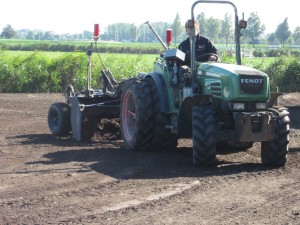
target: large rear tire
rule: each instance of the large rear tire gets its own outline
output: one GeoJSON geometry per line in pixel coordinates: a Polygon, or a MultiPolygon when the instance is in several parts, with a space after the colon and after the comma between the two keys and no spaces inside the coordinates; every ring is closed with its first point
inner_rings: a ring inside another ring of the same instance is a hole
{"type": "Polygon", "coordinates": [[[156,86],[152,78],[146,78],[147,81],[150,85],[152,93],[153,98],[155,122],[154,123],[153,149],[154,148],[158,150],[165,150],[163,151],[171,150],[175,149],[177,145],[177,135],[173,134],[170,129],[166,129],[166,125],[171,125],[170,116],[165,114],[166,113],[161,112],[158,93],[156,86]]]}
{"type": "Polygon", "coordinates": [[[211,167],[216,165],[216,148],[215,125],[215,118],[213,109],[209,103],[204,104],[199,106],[193,106],[193,126],[192,124],[193,130],[193,165],[200,167],[211,167]]]}
{"type": "Polygon", "coordinates": [[[48,111],[48,125],[51,132],[56,136],[66,136],[70,133],[71,129],[71,110],[69,105],[65,103],[62,103],[58,102],[51,105],[48,111]]]}
{"type": "Polygon", "coordinates": [[[284,109],[280,110],[276,108],[272,108],[272,111],[275,116],[277,116],[275,128],[275,139],[271,141],[266,142],[262,142],[261,151],[261,160],[264,165],[276,167],[280,167],[284,166],[287,160],[288,147],[289,139],[289,126],[290,120],[288,116],[288,111],[284,109]]]}
{"type": "Polygon", "coordinates": [[[126,82],[123,87],[123,92],[121,98],[120,126],[121,135],[125,145],[129,150],[140,151],[148,151],[152,149],[152,145],[154,121],[154,116],[153,101],[151,93],[151,89],[149,83],[144,80],[140,80],[134,78],[126,82]]]}

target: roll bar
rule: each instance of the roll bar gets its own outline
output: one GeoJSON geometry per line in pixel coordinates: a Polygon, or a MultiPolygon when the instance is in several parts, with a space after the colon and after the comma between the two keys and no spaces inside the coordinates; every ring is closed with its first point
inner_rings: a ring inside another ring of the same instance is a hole
{"type": "MultiPolygon", "coordinates": [[[[228,1],[207,0],[199,0],[194,2],[191,8],[191,20],[195,21],[194,10],[195,6],[200,3],[212,3],[223,4],[227,4],[231,5],[234,9],[235,17],[235,34],[236,54],[236,64],[241,65],[240,43],[241,32],[240,34],[241,27],[242,28],[246,28],[243,26],[247,23],[240,23],[244,25],[240,26],[239,27],[239,22],[237,8],[232,2],[228,1]]],[[[193,82],[195,79],[197,74],[196,73],[196,64],[195,57],[196,59],[195,52],[195,39],[196,35],[195,30],[193,27],[191,34],[190,32],[190,43],[191,61],[190,59],[191,64],[191,68],[193,76],[193,82]]]]}

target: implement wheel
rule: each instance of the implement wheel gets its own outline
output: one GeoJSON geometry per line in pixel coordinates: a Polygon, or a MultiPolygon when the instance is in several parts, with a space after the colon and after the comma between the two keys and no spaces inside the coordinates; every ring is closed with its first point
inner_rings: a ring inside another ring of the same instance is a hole
{"type": "Polygon", "coordinates": [[[65,103],[60,103],[58,102],[51,105],[48,111],[48,125],[51,132],[56,136],[65,136],[69,134],[71,130],[71,114],[70,112],[71,110],[69,105],[65,103]]]}

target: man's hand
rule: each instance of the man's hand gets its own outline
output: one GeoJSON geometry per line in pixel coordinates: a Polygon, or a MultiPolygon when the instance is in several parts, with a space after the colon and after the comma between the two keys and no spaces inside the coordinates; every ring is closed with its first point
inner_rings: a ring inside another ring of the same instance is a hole
{"type": "Polygon", "coordinates": [[[218,59],[219,58],[215,55],[211,55],[208,57],[208,61],[217,61],[218,59]]]}

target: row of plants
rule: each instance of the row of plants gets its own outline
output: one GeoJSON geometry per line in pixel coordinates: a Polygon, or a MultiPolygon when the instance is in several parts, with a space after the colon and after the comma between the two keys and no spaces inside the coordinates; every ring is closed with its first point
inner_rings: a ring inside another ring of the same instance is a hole
{"type": "Polygon", "coordinates": [[[274,57],[287,56],[291,56],[300,57],[300,52],[299,50],[295,50],[286,48],[268,49],[270,50],[263,49],[257,48],[259,49],[254,49],[253,54],[254,57],[274,57]]]}
{"type": "MultiPolygon", "coordinates": [[[[29,54],[12,55],[5,51],[0,51],[0,92],[11,93],[30,93],[53,92],[61,92],[64,86],[71,83],[78,91],[83,90],[86,85],[87,63],[88,59],[86,54],[81,52],[73,53],[65,53],[56,57],[50,57],[48,53],[36,52],[29,54]]],[[[153,63],[157,55],[145,55],[140,54],[136,55],[128,54],[92,54],[92,88],[101,88],[100,71],[104,69],[109,69],[118,81],[119,80],[135,76],[140,72],[148,72],[153,70],[153,63]]],[[[271,90],[278,90],[284,92],[296,92],[300,91],[300,57],[285,57],[267,58],[243,58],[243,64],[253,67],[266,73],[270,76],[271,84],[271,90]]],[[[233,57],[223,54],[221,58],[221,62],[226,62],[235,63],[233,57]]]]}
{"type": "MultiPolygon", "coordinates": [[[[86,52],[90,49],[90,45],[83,41],[79,42],[54,41],[39,41],[5,40],[0,40],[0,50],[13,51],[41,51],[64,52],[86,52]]],[[[146,44],[140,43],[117,43],[99,42],[96,47],[100,52],[111,53],[139,54],[157,54],[161,52],[162,48],[161,44],[155,43],[151,44],[147,43],[146,44]]],[[[94,47],[96,45],[93,43],[94,47]]]]}
{"type": "MultiPolygon", "coordinates": [[[[34,52],[30,54],[11,55],[4,51],[0,51],[0,92],[7,93],[30,93],[53,92],[61,92],[63,87],[68,84],[72,84],[78,91],[83,90],[86,85],[87,65],[88,59],[86,54],[78,52],[72,53],[66,53],[56,57],[50,57],[49,54],[40,52],[34,52]]],[[[92,87],[98,88],[100,84],[100,71],[104,69],[109,69],[116,78],[118,80],[136,76],[138,71],[151,71],[153,62],[155,58],[154,55],[142,55],[110,54],[93,54],[91,59],[92,65],[92,87]]]]}

